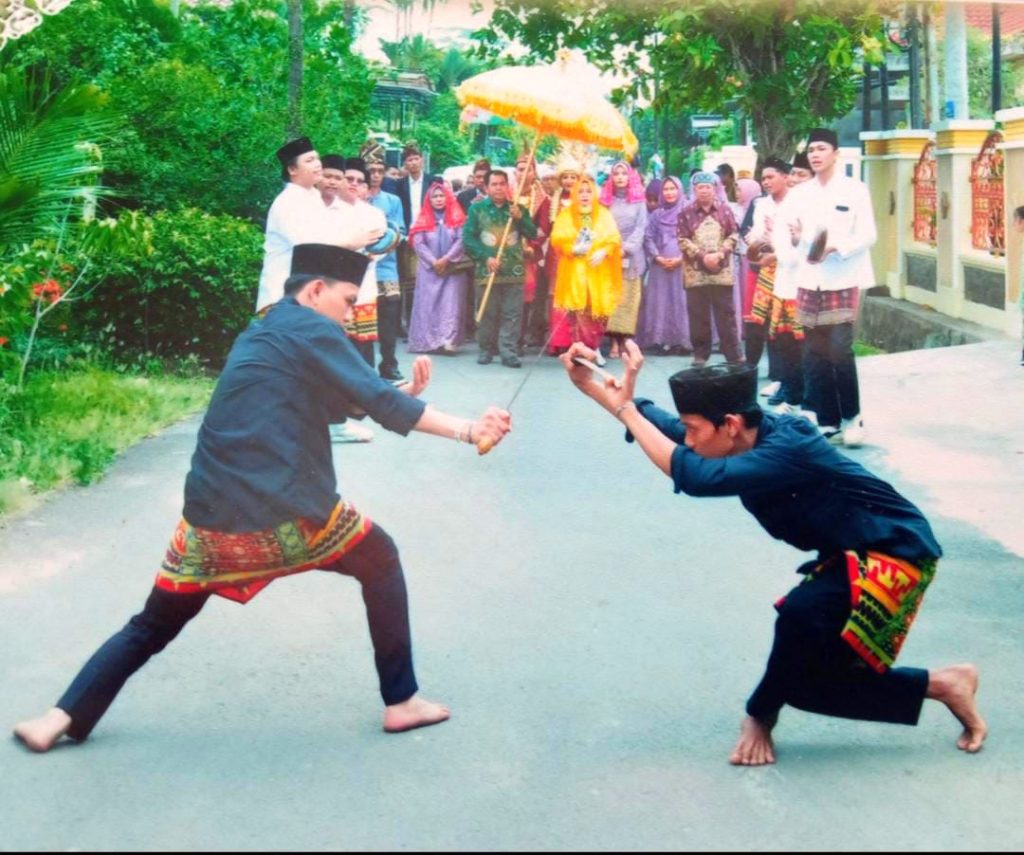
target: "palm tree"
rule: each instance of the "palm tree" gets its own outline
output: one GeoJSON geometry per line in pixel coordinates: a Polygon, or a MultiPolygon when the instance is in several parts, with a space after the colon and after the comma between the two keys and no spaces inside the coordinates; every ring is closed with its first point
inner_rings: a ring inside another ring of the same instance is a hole
{"type": "Polygon", "coordinates": [[[112,194],[98,182],[102,171],[101,145],[111,139],[118,125],[117,118],[106,109],[104,95],[93,85],[77,85],[54,89],[49,79],[34,79],[27,71],[11,69],[0,73],[0,250],[30,242],[39,237],[60,232],[65,222],[90,217],[100,199],[112,194]]]}

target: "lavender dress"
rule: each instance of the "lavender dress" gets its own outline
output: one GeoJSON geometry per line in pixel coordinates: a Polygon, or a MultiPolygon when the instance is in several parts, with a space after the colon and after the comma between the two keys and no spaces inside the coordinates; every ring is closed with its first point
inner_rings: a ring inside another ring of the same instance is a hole
{"type": "Polygon", "coordinates": [[[680,201],[669,207],[661,195],[659,207],[650,214],[645,232],[644,245],[647,261],[647,280],[644,287],[635,339],[641,349],[655,346],[692,348],[683,278],[683,266],[669,272],[654,262],[654,257],[679,258],[683,256],[678,241],[678,213],[686,199],[680,189],[680,201]]]}
{"type": "Polygon", "coordinates": [[[440,275],[434,271],[432,264],[443,257],[455,262],[465,258],[462,248],[462,228],[450,228],[440,219],[435,228],[428,232],[417,232],[412,238],[412,247],[419,261],[416,278],[416,295],[409,327],[408,351],[418,353],[430,352],[446,346],[455,346],[460,343],[465,324],[466,295],[471,273],[467,271],[440,275]]]}

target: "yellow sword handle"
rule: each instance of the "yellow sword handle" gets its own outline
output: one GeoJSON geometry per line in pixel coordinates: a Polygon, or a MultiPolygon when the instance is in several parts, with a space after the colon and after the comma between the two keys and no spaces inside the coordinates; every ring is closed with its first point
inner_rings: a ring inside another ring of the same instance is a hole
{"type": "Polygon", "coordinates": [[[478,451],[478,455],[482,456],[487,454],[494,448],[494,441],[489,437],[484,436],[476,444],[478,451]]]}

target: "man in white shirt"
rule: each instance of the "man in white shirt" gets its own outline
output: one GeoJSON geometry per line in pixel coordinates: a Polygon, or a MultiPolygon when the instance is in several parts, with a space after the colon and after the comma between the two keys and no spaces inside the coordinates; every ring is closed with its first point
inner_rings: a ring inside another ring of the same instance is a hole
{"type": "Polygon", "coordinates": [[[308,138],[303,137],[289,142],[276,152],[286,185],[272,204],[268,213],[264,249],[264,259],[255,311],[262,312],[281,298],[284,292],[284,283],[290,274],[292,249],[296,244],[313,243],[338,245],[355,251],[377,241],[383,236],[383,230],[372,231],[360,226],[354,217],[344,229],[329,216],[317,186],[323,178],[323,167],[319,155],[308,138]]]}
{"type": "Polygon", "coordinates": [[[833,443],[855,447],[863,444],[864,432],[853,343],[860,292],[876,285],[869,252],[878,237],[869,192],[863,182],[844,176],[838,167],[838,138],[834,131],[816,128],[810,134],[806,153],[816,177],[793,189],[780,207],[777,227],[788,231],[791,239],[775,241],[780,263],[792,264],[797,284],[797,320],[805,331],[804,369],[806,382],[805,409],[814,413],[821,432],[833,443]]]}

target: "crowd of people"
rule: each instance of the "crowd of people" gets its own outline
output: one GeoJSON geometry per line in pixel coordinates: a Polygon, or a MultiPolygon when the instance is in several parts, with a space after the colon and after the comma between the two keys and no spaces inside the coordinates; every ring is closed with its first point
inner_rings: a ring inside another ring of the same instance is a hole
{"type": "MultiPolygon", "coordinates": [[[[723,163],[713,172],[695,169],[686,181],[671,175],[645,182],[632,162],[616,162],[601,185],[571,154],[543,166],[524,153],[509,171],[478,160],[467,188],[454,188],[439,176],[425,173],[423,153],[414,145],[405,146],[399,176],[388,175],[380,149],[371,145],[356,157],[319,153],[308,139],[293,140],[278,152],[286,185],[268,215],[265,263],[257,308],[261,312],[279,297],[291,247],[300,242],[324,242],[366,253],[371,261],[350,332],[367,361],[388,381],[402,382],[397,343],[404,340],[410,353],[453,356],[475,338],[477,362],[519,368],[529,348],[557,356],[579,341],[596,351],[599,362],[618,358],[632,338],[646,355],[689,356],[695,369],[707,365],[716,349],[728,364],[759,365],[766,351],[768,381],[761,391],[775,411],[807,416],[832,443],[856,447],[865,440],[852,338],[861,290],[875,285],[868,251],[877,237],[870,200],[864,183],[844,175],[837,164],[838,138],[831,130],[817,128],[791,162],[776,158],[763,162],[759,182],[723,163]]],[[[367,441],[373,434],[359,425],[334,428],[335,441],[367,441]]]]}

